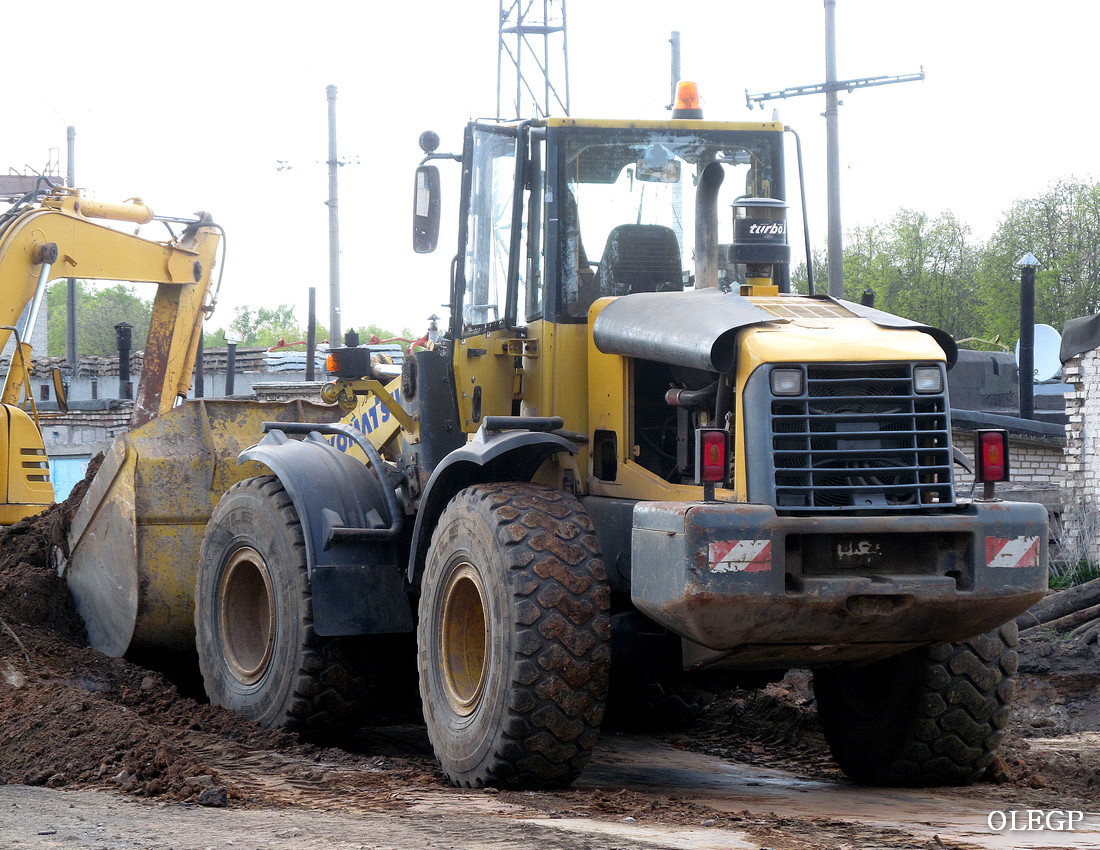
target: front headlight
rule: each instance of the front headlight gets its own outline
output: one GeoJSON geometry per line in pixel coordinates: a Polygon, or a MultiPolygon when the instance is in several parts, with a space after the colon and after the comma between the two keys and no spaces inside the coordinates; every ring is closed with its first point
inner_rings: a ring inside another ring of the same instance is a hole
{"type": "Polygon", "coordinates": [[[803,393],[803,374],[801,369],[782,368],[772,369],[770,380],[772,393],[777,396],[797,396],[803,393]]]}
{"type": "Polygon", "coordinates": [[[919,366],[914,368],[913,373],[914,388],[916,393],[925,394],[935,394],[943,392],[943,373],[939,366],[919,366]]]}

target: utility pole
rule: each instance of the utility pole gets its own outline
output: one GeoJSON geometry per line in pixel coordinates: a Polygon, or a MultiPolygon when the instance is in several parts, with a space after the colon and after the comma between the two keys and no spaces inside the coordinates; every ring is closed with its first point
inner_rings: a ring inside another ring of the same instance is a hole
{"type": "MultiPolygon", "coordinates": [[[[674,109],[676,105],[677,91],[678,84],[681,78],[681,35],[679,31],[672,31],[669,39],[671,48],[671,94],[668,109],[674,109]]],[[[673,205],[675,213],[675,219],[674,228],[682,256],[684,252],[684,243],[682,205],[683,186],[681,182],[677,182],[672,185],[673,193],[673,205]]]]}
{"type": "MultiPolygon", "coordinates": [[[[342,340],[340,288],[339,204],[338,199],[338,168],[349,163],[347,159],[340,159],[337,154],[336,121],[336,102],[337,86],[329,85],[326,89],[328,108],[328,155],[326,161],[328,168],[328,199],[324,202],[328,210],[329,230],[330,308],[329,320],[330,346],[335,348],[342,340]]],[[[276,171],[288,171],[294,168],[292,160],[276,160],[276,171]]],[[[359,164],[357,158],[353,164],[359,164]]]]}
{"type": "Polygon", "coordinates": [[[843,246],[841,216],[839,130],[838,114],[839,100],[837,88],[835,9],[835,0],[825,0],[826,70],[825,94],[826,98],[827,196],[828,223],[827,242],[827,274],[829,295],[836,299],[844,295],[843,279],[843,246]]]}
{"type": "MultiPolygon", "coordinates": [[[[66,358],[69,368],[70,378],[74,387],[78,369],[77,331],[77,283],[76,278],[67,278],[66,293],[67,322],[66,327],[66,358]]],[[[67,184],[70,189],[75,188],[75,126],[67,126],[67,184]]]]}
{"type": "MultiPolygon", "coordinates": [[[[842,80],[837,80],[836,57],[835,0],[824,0],[825,24],[826,81],[822,84],[803,85],[776,91],[750,95],[746,89],[746,102],[750,109],[754,103],[762,108],[765,100],[815,94],[826,94],[827,171],[828,199],[828,292],[831,297],[843,297],[843,246],[840,205],[839,106],[838,96],[841,91],[853,92],[857,89],[925,79],[923,67],[919,73],[893,76],[880,76],[842,80]]],[[[812,262],[812,257],[808,257],[806,262],[812,262]]]]}
{"type": "Polygon", "coordinates": [[[336,134],[336,109],[335,105],[337,89],[336,85],[329,85],[327,89],[328,111],[328,172],[329,198],[326,203],[329,209],[330,321],[330,348],[338,347],[342,338],[340,315],[340,265],[337,170],[340,164],[337,157],[336,134]]]}
{"type": "Polygon", "coordinates": [[[671,82],[670,109],[675,107],[677,85],[680,79],[681,73],[681,40],[679,31],[672,31],[670,36],[671,54],[671,82]]]}

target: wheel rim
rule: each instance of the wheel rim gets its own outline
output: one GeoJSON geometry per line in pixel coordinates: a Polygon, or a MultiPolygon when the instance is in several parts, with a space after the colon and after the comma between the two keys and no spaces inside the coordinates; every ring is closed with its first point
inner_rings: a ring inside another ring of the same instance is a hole
{"type": "Polygon", "coordinates": [[[254,684],[262,678],[270,663],[273,652],[275,633],[275,602],[270,573],[265,561],[258,551],[250,547],[244,547],[234,552],[225,567],[219,589],[219,628],[222,654],[232,674],[242,683],[248,685],[254,684]]]}
{"type": "Polygon", "coordinates": [[[479,703],[483,692],[488,659],[488,633],[484,587],[480,577],[472,565],[463,561],[451,574],[444,589],[439,628],[441,673],[447,700],[452,710],[461,717],[473,714],[479,703]]]}

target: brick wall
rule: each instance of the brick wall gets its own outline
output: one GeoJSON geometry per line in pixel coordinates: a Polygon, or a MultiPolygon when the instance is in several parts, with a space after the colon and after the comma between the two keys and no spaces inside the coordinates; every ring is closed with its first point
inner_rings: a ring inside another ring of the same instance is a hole
{"type": "Polygon", "coordinates": [[[107,450],[116,435],[126,430],[129,424],[133,406],[132,402],[119,402],[117,408],[109,410],[71,410],[64,412],[40,412],[39,416],[44,444],[48,454],[52,456],[94,453],[107,450]]]}
{"type": "MultiPolygon", "coordinates": [[[[1063,458],[1064,452],[1062,445],[1057,442],[1030,438],[1010,433],[1009,441],[1011,464],[1011,489],[1024,489],[1054,487],[1063,488],[1067,477],[1063,458]]],[[[975,439],[973,431],[957,428],[952,433],[953,444],[973,461],[975,439]]],[[[965,495],[973,482],[973,475],[957,464],[955,470],[956,485],[960,495],[965,495]]]]}
{"type": "Polygon", "coordinates": [[[1100,457],[1097,452],[1100,429],[1100,350],[1091,350],[1073,357],[1063,365],[1063,380],[1071,387],[1066,396],[1067,415],[1065,465],[1065,512],[1063,537],[1074,561],[1084,558],[1094,562],[1100,561],[1100,512],[1096,509],[1100,501],[1100,457]]]}

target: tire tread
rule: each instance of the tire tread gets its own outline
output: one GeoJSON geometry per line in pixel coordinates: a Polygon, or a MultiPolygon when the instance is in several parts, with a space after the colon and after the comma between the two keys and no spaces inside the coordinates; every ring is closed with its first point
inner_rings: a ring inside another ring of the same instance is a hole
{"type": "Polygon", "coordinates": [[[966,784],[980,777],[991,761],[1004,733],[1015,688],[1018,635],[1016,623],[1010,622],[984,635],[951,644],[939,644],[919,651],[918,672],[908,717],[900,718],[892,733],[896,736],[894,742],[882,742],[879,758],[868,758],[868,749],[853,733],[854,722],[848,710],[851,688],[846,695],[839,693],[852,671],[819,671],[816,676],[819,713],[826,737],[841,768],[856,781],[871,785],[925,786],[966,784]]]}
{"type": "MultiPolygon", "coordinates": [[[[432,542],[433,551],[442,545],[450,512],[471,512],[489,519],[496,545],[508,569],[507,586],[516,620],[510,689],[498,738],[478,769],[466,772],[446,770],[456,784],[474,787],[497,785],[527,788],[560,788],[570,785],[587,763],[597,736],[606,698],[610,652],[609,590],[595,532],[585,510],[571,494],[542,485],[523,483],[478,484],[459,492],[443,514],[432,542]]],[[[422,645],[421,665],[432,664],[422,645]]]]}

